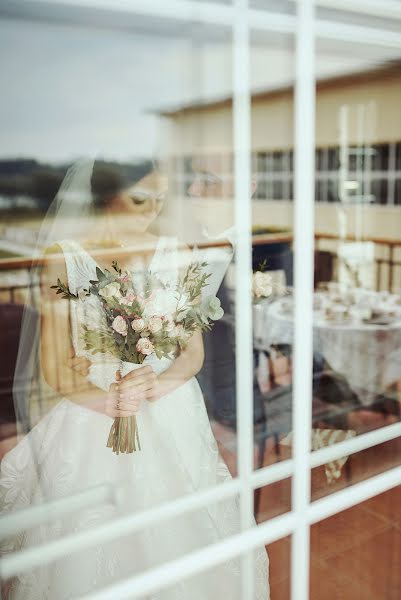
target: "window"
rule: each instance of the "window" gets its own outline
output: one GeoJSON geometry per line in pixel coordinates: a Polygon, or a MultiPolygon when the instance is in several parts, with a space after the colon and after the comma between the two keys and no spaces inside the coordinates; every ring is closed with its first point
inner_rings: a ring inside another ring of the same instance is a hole
{"type": "Polygon", "coordinates": [[[328,180],[327,185],[327,196],[328,202],[338,202],[340,201],[339,194],[339,188],[338,179],[333,177],[328,180]]]}
{"type": "MultiPolygon", "coordinates": [[[[42,154],[41,163],[64,169],[72,156],[87,155],[99,141],[102,152],[129,174],[154,158],[155,147],[166,151],[180,194],[174,188],[152,231],[138,236],[159,245],[158,226],[171,228],[161,240],[165,261],[176,240],[213,248],[213,261],[234,220],[235,258],[226,271],[221,295],[224,311],[215,345],[208,349],[209,331],[203,341],[216,387],[201,382],[201,374],[156,404],[143,403],[137,421],[149,424],[140,463],[125,456],[98,465],[98,476],[122,473],[111,490],[88,477],[99,455],[76,455],[78,444],[60,445],[64,461],[47,488],[55,504],[28,506],[20,523],[18,510],[10,514],[7,527],[20,534],[20,527],[52,531],[33,552],[1,556],[1,572],[5,579],[43,567],[44,578],[58,548],[57,570],[73,551],[83,552],[94,571],[104,561],[104,581],[85,577],[86,588],[75,595],[141,598],[171,592],[171,597],[254,600],[256,583],[266,599],[266,579],[255,582],[253,550],[267,544],[280,578],[271,570],[272,600],[278,588],[291,599],[328,598],[334,593],[340,599],[399,597],[400,461],[400,341],[389,322],[400,303],[390,296],[401,282],[389,259],[384,270],[376,255],[376,245],[363,239],[367,233],[363,202],[372,195],[376,204],[385,204],[393,188],[396,206],[386,212],[386,234],[396,236],[401,196],[401,140],[392,156],[382,130],[381,85],[371,85],[380,64],[401,56],[399,34],[393,26],[401,21],[401,10],[388,0],[338,2],[313,0],[282,1],[166,0],[148,2],[77,1],[57,3],[8,3],[0,24],[0,50],[5,51],[8,71],[3,86],[0,126],[8,131],[1,153],[25,157],[29,147],[42,154]],[[377,129],[371,138],[369,128],[339,127],[348,92],[354,105],[377,106],[377,129]],[[140,531],[147,540],[146,552],[133,545],[142,564],[102,556],[102,543],[113,545],[140,531]],[[250,265],[259,266],[265,257],[270,279],[263,301],[256,296],[250,265]],[[83,488],[64,484],[72,465],[86,472],[83,488]],[[231,588],[208,585],[224,566],[227,560],[231,588]],[[197,170],[202,191],[188,201],[188,186],[197,170]],[[379,496],[394,490],[386,513],[376,511],[379,496]],[[96,517],[82,536],[81,519],[95,507],[96,517]],[[341,527],[344,510],[358,513],[351,527],[341,527]],[[184,585],[194,577],[205,586],[187,594],[184,585]],[[124,563],[125,572],[108,582],[106,573],[124,563]],[[228,348],[233,353],[221,371],[215,364],[228,348]],[[216,391],[227,377],[230,388],[216,402],[216,391]],[[371,310],[372,290],[377,284],[380,302],[371,310]],[[257,180],[255,199],[268,201],[251,203],[252,175],[257,180]],[[347,182],[349,206],[339,205],[347,182]],[[342,165],[340,143],[350,149],[342,165]],[[380,29],[371,26],[372,11],[380,21],[380,29]],[[313,266],[314,234],[324,232],[316,241],[316,258],[313,266]],[[382,306],[390,299],[391,309],[383,316],[382,306]],[[389,574],[383,585],[376,582],[381,573],[389,574]],[[252,239],[252,226],[260,232],[257,241],[252,239]],[[252,90],[263,90],[252,103],[252,90]],[[181,460],[179,472],[173,471],[177,457],[181,460]],[[334,571],[344,580],[340,589],[334,571]],[[362,451],[370,460],[357,461],[362,451]]],[[[25,270],[29,257],[7,255],[0,265],[1,323],[9,326],[5,305],[12,305],[14,323],[18,322],[24,301],[32,308],[25,270]]],[[[118,219],[116,238],[130,225],[141,228],[163,193],[141,199],[120,190],[120,181],[110,200],[137,217],[118,219]],[[151,211],[141,208],[143,202],[153,202],[151,211]]],[[[0,252],[19,253],[40,231],[29,206],[24,205],[23,223],[15,213],[1,238],[0,252]]],[[[79,414],[70,427],[77,435],[87,427],[88,412],[63,399],[61,410],[79,414]]],[[[173,312],[171,296],[162,316],[146,322],[157,328],[173,312]]],[[[121,348],[131,332],[124,318],[123,333],[112,331],[121,348]]],[[[152,173],[151,183],[166,189],[166,172],[152,173]]],[[[7,496],[20,502],[29,497],[16,488],[7,496]]],[[[62,337],[56,323],[52,329],[62,342],[69,339],[69,328],[62,337]]],[[[48,199],[42,184],[39,178],[35,192],[48,199]]],[[[123,311],[113,296],[108,310],[123,311]]],[[[2,351],[9,355],[11,345],[2,337],[2,351]]],[[[87,200],[92,198],[92,176],[89,172],[87,200]]],[[[158,296],[145,304],[150,311],[160,301],[158,296]]],[[[101,235],[101,228],[89,229],[89,238],[101,235]]],[[[17,183],[27,181],[23,164],[17,183]]],[[[173,253],[172,272],[181,266],[173,253]]],[[[84,211],[72,226],[84,224],[84,211]]],[[[79,438],[91,452],[91,439],[79,438]]],[[[12,384],[6,395],[12,406],[12,384]]],[[[373,210],[368,226],[376,226],[373,210]]],[[[166,290],[160,281],[156,295],[166,290]]],[[[148,300],[141,293],[133,302],[148,300]]]]}
{"type": "Polygon", "coordinates": [[[283,159],[283,152],[274,152],[272,156],[272,162],[273,160],[272,168],[274,173],[282,172],[284,168],[283,159]]]}
{"type": "Polygon", "coordinates": [[[388,201],[388,181],[385,179],[374,179],[371,183],[371,192],[374,197],[374,203],[385,205],[388,201]]]}
{"type": "Polygon", "coordinates": [[[317,180],[315,183],[315,201],[318,202],[322,202],[326,200],[327,192],[327,182],[325,181],[317,180]]]}
{"type": "Polygon", "coordinates": [[[396,170],[397,170],[401,171],[401,141],[396,144],[396,170]]]}
{"type": "Polygon", "coordinates": [[[328,170],[331,171],[336,171],[338,170],[340,165],[339,162],[339,149],[337,148],[329,148],[328,151],[328,170]]]}
{"type": "Polygon", "coordinates": [[[399,179],[397,179],[395,183],[395,196],[394,203],[397,205],[401,205],[401,178],[399,179]]]}
{"type": "Polygon", "coordinates": [[[283,181],[281,180],[273,179],[273,199],[276,200],[282,200],[283,198],[283,181]]]}
{"type": "Polygon", "coordinates": [[[316,170],[319,171],[323,171],[327,169],[326,164],[326,149],[317,149],[316,152],[316,170]]]}
{"type": "Polygon", "coordinates": [[[367,152],[371,153],[371,166],[372,170],[377,171],[387,171],[389,168],[389,144],[381,144],[379,145],[375,145],[370,148],[367,148],[367,152]]]}
{"type": "Polygon", "coordinates": [[[266,173],[267,171],[267,163],[266,159],[267,157],[267,153],[265,152],[258,152],[257,155],[257,160],[256,164],[258,173],[266,173]]]}

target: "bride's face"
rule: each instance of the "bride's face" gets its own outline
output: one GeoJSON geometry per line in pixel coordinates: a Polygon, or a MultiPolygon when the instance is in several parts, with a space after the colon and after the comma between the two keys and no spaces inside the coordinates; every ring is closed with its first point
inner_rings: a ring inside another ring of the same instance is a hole
{"type": "Polygon", "coordinates": [[[112,212],[130,221],[125,224],[128,225],[131,231],[140,232],[145,232],[161,211],[167,192],[167,177],[155,172],[153,172],[134,184],[121,191],[114,199],[110,207],[112,212]]]}

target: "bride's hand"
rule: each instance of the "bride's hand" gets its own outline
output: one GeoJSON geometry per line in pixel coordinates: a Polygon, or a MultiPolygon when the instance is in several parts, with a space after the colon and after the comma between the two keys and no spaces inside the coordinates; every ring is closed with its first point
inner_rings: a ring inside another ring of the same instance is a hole
{"type": "Polygon", "coordinates": [[[87,358],[83,357],[76,356],[74,350],[70,349],[68,361],[67,363],[70,368],[78,373],[84,377],[88,376],[91,363],[87,358]]]}
{"type": "Polygon", "coordinates": [[[117,384],[120,397],[120,402],[131,402],[147,400],[147,401],[152,402],[160,398],[160,387],[158,377],[157,375],[150,366],[145,366],[131,372],[119,380],[117,384]]]}
{"type": "Polygon", "coordinates": [[[134,398],[126,398],[121,395],[119,391],[119,383],[115,383],[110,386],[110,388],[105,400],[105,414],[113,418],[120,417],[129,417],[134,415],[139,411],[140,405],[140,399],[134,398]]]}

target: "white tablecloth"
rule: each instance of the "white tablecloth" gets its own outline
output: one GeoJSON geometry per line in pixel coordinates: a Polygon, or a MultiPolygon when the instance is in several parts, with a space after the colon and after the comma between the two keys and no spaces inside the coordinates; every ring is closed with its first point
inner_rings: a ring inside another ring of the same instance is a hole
{"type": "MultiPolygon", "coordinates": [[[[401,378],[401,319],[390,325],[374,325],[355,322],[336,324],[326,321],[319,311],[315,311],[313,335],[314,352],[322,355],[334,370],[342,374],[359,397],[362,403],[369,404],[373,397],[401,378]]],[[[272,344],[293,344],[294,334],[294,326],[292,316],[282,312],[283,298],[272,302],[262,302],[254,306],[254,343],[256,348],[268,350],[272,344]]]]}

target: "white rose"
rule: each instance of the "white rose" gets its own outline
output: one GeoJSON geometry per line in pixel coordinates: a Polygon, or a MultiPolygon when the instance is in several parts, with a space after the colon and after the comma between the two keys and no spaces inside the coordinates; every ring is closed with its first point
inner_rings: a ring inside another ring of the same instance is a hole
{"type": "Polygon", "coordinates": [[[136,332],[139,333],[145,328],[145,323],[144,319],[140,318],[137,318],[133,320],[131,324],[132,329],[136,332]]]}
{"type": "Polygon", "coordinates": [[[116,282],[112,282],[103,287],[104,288],[99,289],[99,295],[105,298],[117,297],[117,298],[121,296],[120,291],[120,287],[118,283],[116,282]]]}
{"type": "Polygon", "coordinates": [[[169,337],[185,338],[186,337],[186,333],[184,327],[180,324],[179,324],[175,326],[174,327],[168,334],[169,337]]]}
{"type": "Polygon", "coordinates": [[[175,312],[177,308],[177,300],[175,291],[163,290],[159,290],[157,294],[145,305],[143,313],[145,317],[160,316],[160,317],[166,314],[175,312]]]}
{"type": "Polygon", "coordinates": [[[147,327],[151,333],[156,333],[162,329],[163,323],[162,318],[158,316],[154,316],[149,319],[147,327]]]}
{"type": "Polygon", "coordinates": [[[172,315],[165,315],[163,319],[165,331],[170,332],[174,329],[175,325],[172,315]]]}
{"type": "Polygon", "coordinates": [[[124,336],[126,336],[128,331],[127,324],[125,320],[122,316],[118,316],[113,320],[112,327],[113,329],[120,334],[124,336]]]}
{"type": "Polygon", "coordinates": [[[137,351],[141,353],[141,354],[148,355],[152,354],[154,350],[153,344],[146,338],[143,338],[139,339],[136,345],[136,347],[137,351]]]}
{"type": "Polygon", "coordinates": [[[253,280],[252,285],[253,293],[257,298],[266,297],[270,296],[273,292],[272,279],[269,273],[258,271],[253,274],[253,280]]]}

